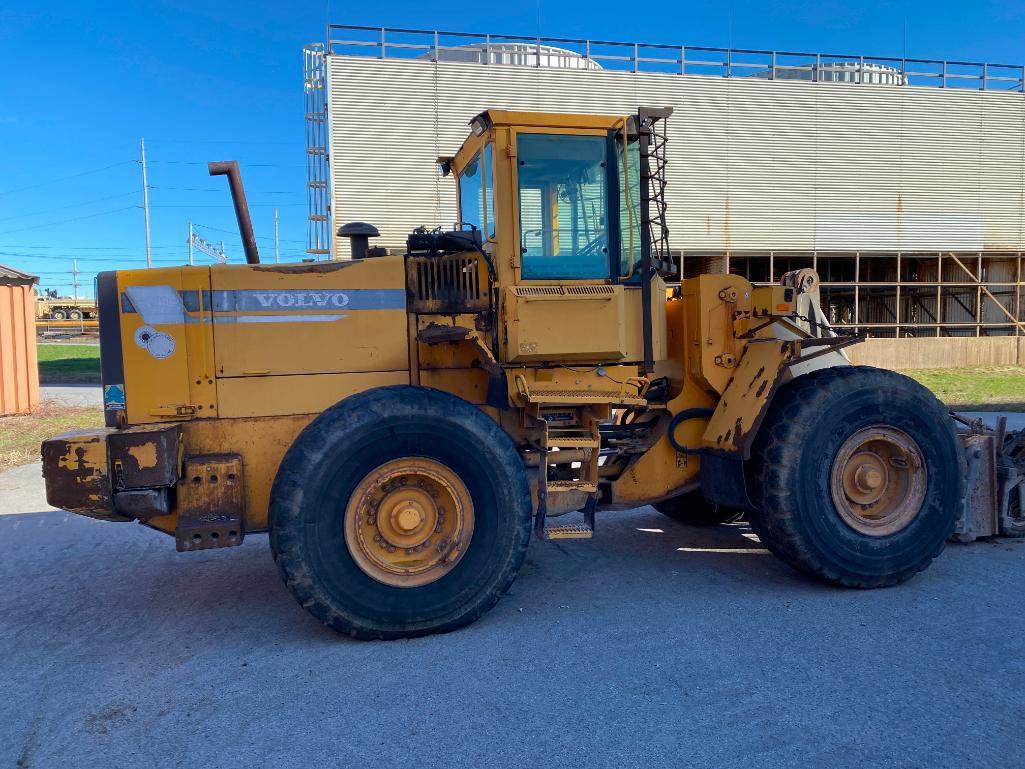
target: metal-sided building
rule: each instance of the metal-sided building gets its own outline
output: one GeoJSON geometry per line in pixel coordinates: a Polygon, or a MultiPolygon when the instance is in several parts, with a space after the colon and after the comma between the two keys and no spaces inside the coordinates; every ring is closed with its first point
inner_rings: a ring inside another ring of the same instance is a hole
{"type": "Polygon", "coordinates": [[[0,264],[0,415],[26,414],[38,411],[40,404],[40,397],[35,329],[35,285],[39,282],[39,277],[0,264]]]}
{"type": "Polygon", "coordinates": [[[671,247],[681,254],[684,272],[733,271],[758,282],[776,281],[785,270],[812,265],[822,276],[824,299],[834,323],[883,337],[1022,336],[1022,257],[1025,241],[1025,68],[1018,66],[757,51],[330,26],[328,42],[305,49],[310,218],[308,251],[316,256],[344,256],[347,249],[331,235],[343,222],[371,221],[383,234],[376,244],[399,249],[414,226],[451,223],[455,216],[455,184],[439,175],[434,160],[461,145],[470,117],[486,108],[629,114],[641,106],[671,106],[668,193],[671,247]]]}

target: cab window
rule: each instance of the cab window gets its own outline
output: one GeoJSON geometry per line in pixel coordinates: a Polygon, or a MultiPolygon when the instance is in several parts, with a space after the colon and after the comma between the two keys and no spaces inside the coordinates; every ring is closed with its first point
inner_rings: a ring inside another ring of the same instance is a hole
{"type": "Polygon", "coordinates": [[[472,225],[478,229],[482,227],[482,179],[480,157],[479,151],[465,166],[459,176],[459,217],[462,224],[472,225]]]}
{"type": "Polygon", "coordinates": [[[639,146],[635,138],[626,145],[625,160],[622,139],[616,137],[620,201],[620,275],[624,281],[632,282],[640,280],[641,243],[640,166],[639,146]]]}
{"type": "Polygon", "coordinates": [[[492,160],[492,144],[489,142],[484,149],[484,158],[483,162],[485,186],[484,187],[484,201],[487,233],[487,237],[493,239],[495,235],[494,200],[493,198],[494,178],[494,168],[492,160]]]}
{"type": "Polygon", "coordinates": [[[551,280],[601,279],[609,277],[609,235],[607,201],[606,137],[600,136],[578,136],[522,133],[517,139],[518,185],[522,279],[551,280]]]}

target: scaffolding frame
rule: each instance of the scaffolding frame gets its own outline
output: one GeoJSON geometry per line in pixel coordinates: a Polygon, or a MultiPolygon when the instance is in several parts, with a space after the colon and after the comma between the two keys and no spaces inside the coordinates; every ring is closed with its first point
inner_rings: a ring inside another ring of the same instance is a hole
{"type": "Polygon", "coordinates": [[[926,252],[825,251],[685,251],[680,253],[682,275],[688,277],[708,270],[739,274],[758,286],[776,284],[786,271],[809,266],[819,272],[823,308],[833,325],[879,337],[966,336],[1025,336],[1025,309],[1022,305],[1022,262],[1025,251],[926,252]],[[879,279],[885,275],[892,275],[892,279],[879,279]]]}

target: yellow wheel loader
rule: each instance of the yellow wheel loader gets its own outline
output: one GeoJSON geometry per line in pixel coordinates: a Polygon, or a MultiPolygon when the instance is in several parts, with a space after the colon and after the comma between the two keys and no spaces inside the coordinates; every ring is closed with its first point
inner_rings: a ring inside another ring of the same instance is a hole
{"type": "MultiPolygon", "coordinates": [[[[630,117],[484,111],[456,155],[438,160],[458,188],[458,222],[450,229],[415,229],[404,252],[389,254],[369,243],[377,229],[359,221],[339,230],[351,243],[352,259],[261,265],[236,164],[211,164],[211,172],[229,176],[248,264],[116,271],[97,276],[106,429],[57,436],[42,445],[48,500],[54,506],[106,521],[137,521],[174,537],[181,552],[238,545],[248,533],[265,532],[286,587],[307,610],[335,630],[361,638],[392,638],[447,631],[469,624],[494,605],[516,576],[530,539],[591,538],[597,512],[649,505],[678,520],[711,524],[744,515],[767,547],[791,566],[832,583],[863,588],[893,585],[926,568],[964,518],[967,455],[946,411],[926,389],[897,373],[850,365],[841,349],[859,339],[831,331],[819,306],[817,277],[811,269],[788,273],[779,285],[757,287],[735,274],[709,274],[682,280],[669,247],[664,194],[668,110],[642,109],[630,117]]],[[[996,471],[979,452],[973,478],[996,471]]]]}

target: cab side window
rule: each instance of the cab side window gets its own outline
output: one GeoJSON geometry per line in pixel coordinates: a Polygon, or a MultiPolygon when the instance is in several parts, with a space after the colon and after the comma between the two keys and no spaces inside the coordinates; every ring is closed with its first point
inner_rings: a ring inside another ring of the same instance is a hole
{"type": "Polygon", "coordinates": [[[629,142],[624,156],[624,149],[621,139],[616,138],[620,200],[620,229],[621,237],[620,260],[620,277],[626,282],[639,282],[641,275],[640,271],[641,253],[641,212],[640,191],[641,173],[639,146],[636,139],[629,142]]]}
{"type": "Polygon", "coordinates": [[[459,215],[461,223],[472,225],[478,229],[482,228],[482,199],[483,191],[480,153],[477,153],[466,165],[459,176],[459,215]]]}
{"type": "Polygon", "coordinates": [[[483,163],[485,183],[484,194],[485,216],[486,218],[487,238],[495,238],[495,224],[493,191],[494,187],[494,172],[492,144],[489,142],[484,149],[483,163]]]}

